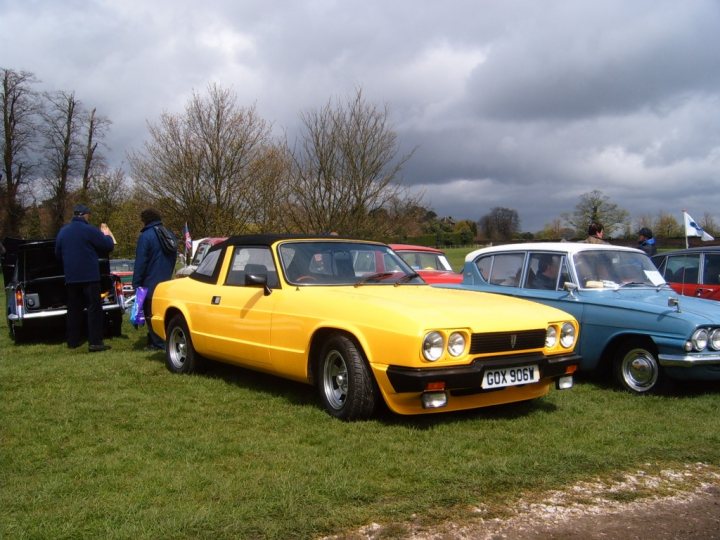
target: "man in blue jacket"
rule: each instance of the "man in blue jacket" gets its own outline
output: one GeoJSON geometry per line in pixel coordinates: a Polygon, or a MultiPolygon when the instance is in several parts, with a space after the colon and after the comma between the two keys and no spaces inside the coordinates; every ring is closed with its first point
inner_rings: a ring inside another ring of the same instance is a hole
{"type": "Polygon", "coordinates": [[[61,228],[57,236],[55,248],[56,257],[62,262],[67,290],[67,344],[70,349],[79,347],[83,339],[83,310],[87,308],[87,321],[88,347],[90,352],[100,352],[111,348],[103,342],[103,313],[101,301],[99,258],[105,257],[115,248],[111,230],[103,223],[100,229],[88,224],[90,209],[81,203],[74,207],[72,220],[61,228]]]}
{"type": "Polygon", "coordinates": [[[133,286],[136,291],[138,287],[144,287],[148,290],[143,306],[143,310],[148,329],[147,350],[165,350],[164,342],[152,329],[151,323],[152,311],[152,297],[157,284],[172,278],[177,257],[177,251],[171,253],[164,251],[156,228],[162,226],[161,217],[158,211],[150,207],[141,212],[140,217],[144,225],[138,239],[136,250],[133,278],[133,286]]]}

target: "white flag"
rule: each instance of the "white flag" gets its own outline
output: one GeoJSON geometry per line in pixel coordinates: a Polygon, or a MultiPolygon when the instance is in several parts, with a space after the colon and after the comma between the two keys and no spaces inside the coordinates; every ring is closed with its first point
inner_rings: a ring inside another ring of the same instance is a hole
{"type": "Polygon", "coordinates": [[[686,212],[683,212],[684,216],[685,228],[685,237],[700,237],[702,241],[711,241],[715,238],[703,230],[704,229],[694,221],[692,217],[686,212]]]}

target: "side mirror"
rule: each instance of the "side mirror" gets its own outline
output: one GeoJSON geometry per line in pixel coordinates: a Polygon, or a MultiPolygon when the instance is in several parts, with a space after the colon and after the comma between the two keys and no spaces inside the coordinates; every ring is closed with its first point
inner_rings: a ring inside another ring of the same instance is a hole
{"type": "Polygon", "coordinates": [[[570,296],[574,298],[575,297],[574,293],[578,290],[578,285],[574,283],[569,281],[565,281],[563,284],[563,290],[567,291],[570,295],[570,296]]]}
{"type": "Polygon", "coordinates": [[[245,285],[247,286],[264,287],[264,295],[267,296],[272,292],[267,283],[267,274],[263,273],[250,273],[245,275],[245,285]]]}

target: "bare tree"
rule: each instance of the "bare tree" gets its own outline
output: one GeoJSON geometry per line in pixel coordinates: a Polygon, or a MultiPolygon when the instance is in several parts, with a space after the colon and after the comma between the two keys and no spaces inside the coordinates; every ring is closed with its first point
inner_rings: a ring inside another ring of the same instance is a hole
{"type": "Polygon", "coordinates": [[[82,153],[83,166],[81,187],[79,196],[81,200],[87,200],[88,192],[94,177],[106,168],[104,156],[98,152],[98,145],[101,144],[111,124],[110,120],[102,116],[97,114],[95,107],[84,117],[84,131],[85,143],[82,153]]]}
{"type": "Polygon", "coordinates": [[[0,182],[0,206],[5,209],[4,215],[0,217],[0,232],[3,237],[7,235],[15,236],[19,235],[23,209],[21,198],[23,188],[27,185],[32,166],[31,151],[35,142],[36,124],[38,109],[38,94],[32,90],[32,85],[37,83],[35,76],[28,72],[0,68],[2,83],[0,94],[3,115],[2,134],[2,153],[3,159],[2,182],[0,182]]]}
{"type": "Polygon", "coordinates": [[[487,214],[480,219],[478,223],[480,229],[486,238],[492,241],[506,241],[511,239],[520,231],[520,220],[516,210],[502,207],[495,207],[487,214]]]}
{"type": "Polygon", "coordinates": [[[585,234],[590,223],[595,222],[602,223],[605,229],[606,235],[611,235],[614,230],[622,230],[629,215],[627,211],[621,208],[600,191],[596,190],[581,195],[575,210],[572,214],[562,214],[563,219],[573,227],[578,235],[581,236],[585,234]]]}
{"type": "Polygon", "coordinates": [[[149,124],[151,140],[145,143],[145,153],[130,153],[129,160],[137,188],[145,200],[162,206],[168,221],[177,228],[186,221],[195,235],[224,235],[246,231],[253,227],[254,209],[248,194],[253,185],[254,163],[262,158],[269,145],[270,125],[257,115],[254,107],[242,108],[238,106],[235,94],[212,84],[205,98],[194,92],[183,115],[162,114],[158,124],[149,124]]]}
{"type": "Polygon", "coordinates": [[[345,103],[334,105],[331,100],[322,108],[301,114],[304,131],[292,153],[291,188],[291,202],[294,210],[290,215],[294,227],[303,232],[321,233],[330,231],[371,237],[376,234],[374,215],[397,198],[404,199],[405,195],[397,181],[402,166],[411,155],[398,158],[397,137],[389,125],[387,107],[380,109],[366,102],[360,89],[345,103]]]}
{"type": "Polygon", "coordinates": [[[290,164],[290,157],[283,146],[271,145],[261,150],[257,158],[251,164],[251,176],[253,180],[248,186],[247,193],[254,229],[258,232],[278,232],[287,229],[286,217],[289,209],[288,199],[289,193],[288,171],[290,164]]]}
{"type": "Polygon", "coordinates": [[[716,237],[720,234],[720,229],[717,224],[711,213],[705,212],[701,221],[701,225],[705,231],[712,235],[716,237]]]}
{"type": "Polygon", "coordinates": [[[679,237],[683,235],[683,230],[680,223],[678,221],[672,214],[662,211],[661,211],[655,221],[652,229],[655,237],[668,238],[679,237]]]}
{"type": "Polygon", "coordinates": [[[43,129],[46,171],[45,182],[51,204],[51,232],[55,233],[63,226],[69,205],[69,196],[73,186],[73,181],[81,170],[80,137],[83,113],[81,104],[73,92],[60,91],[46,94],[46,108],[43,114],[43,129]]]}

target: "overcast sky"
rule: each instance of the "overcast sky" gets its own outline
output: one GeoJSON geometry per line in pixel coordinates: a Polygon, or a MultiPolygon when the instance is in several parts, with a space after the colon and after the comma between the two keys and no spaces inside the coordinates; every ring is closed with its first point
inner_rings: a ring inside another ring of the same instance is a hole
{"type": "Polygon", "coordinates": [[[536,231],[564,212],[572,212],[581,195],[597,188],[635,217],[669,212],[680,221],[683,208],[699,221],[707,211],[720,223],[720,1],[712,0],[421,1],[417,0],[0,0],[0,67],[33,72],[41,82],[38,89],[74,91],[83,104],[96,108],[114,123],[107,140],[111,165],[123,167],[127,150],[140,150],[148,137],[147,121],[155,123],[162,112],[182,113],[193,90],[204,95],[210,82],[235,91],[242,106],[256,106],[260,115],[293,141],[300,112],[317,108],[331,99],[345,99],[360,87],[370,103],[387,106],[403,152],[416,151],[403,170],[403,182],[424,195],[424,202],[440,215],[477,220],[495,206],[517,209],[523,230],[536,231]]]}

